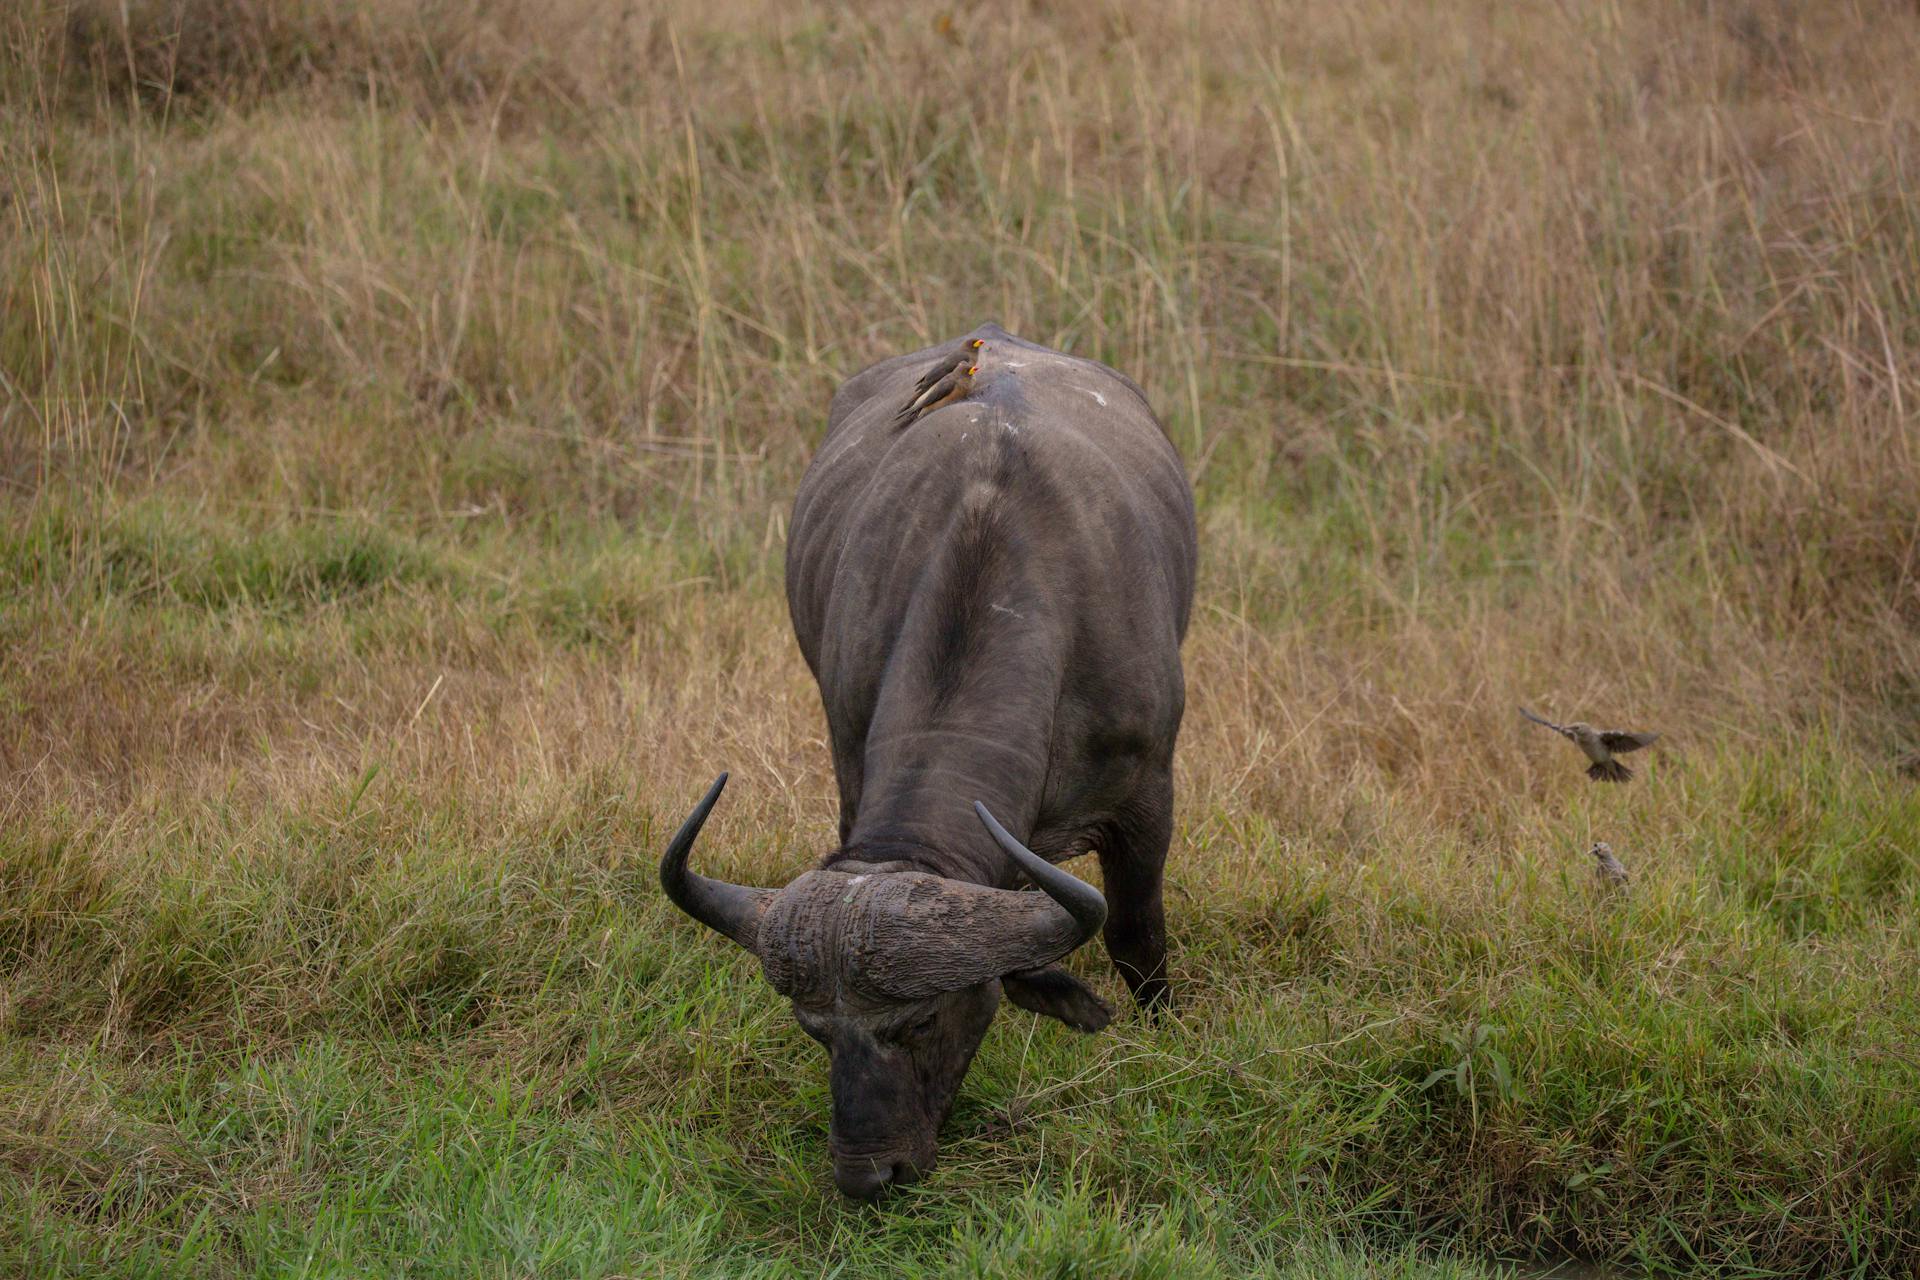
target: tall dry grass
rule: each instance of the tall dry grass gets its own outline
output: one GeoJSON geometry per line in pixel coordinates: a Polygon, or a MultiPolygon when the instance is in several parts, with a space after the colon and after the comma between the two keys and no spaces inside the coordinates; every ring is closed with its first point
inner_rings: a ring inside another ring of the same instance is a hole
{"type": "Polygon", "coordinates": [[[681,513],[708,541],[770,546],[832,385],[861,362],[991,317],[1130,369],[1156,398],[1207,499],[1211,609],[1196,646],[1200,692],[1285,671],[1216,751],[1245,760],[1262,731],[1319,708],[1313,759],[1373,763],[1458,791],[1462,768],[1491,786],[1515,764],[1450,749],[1462,729],[1498,737],[1515,695],[1611,706],[1748,737],[1829,717],[1875,752],[1914,746],[1914,265],[1911,15],[1790,9],[1401,12],[1390,5],[1258,12],[1227,6],[798,11],[776,18],[706,5],[636,15],[597,4],[407,6],[360,3],[34,6],[13,18],[5,323],[9,479],[90,513],[164,486],[250,526],[322,510],[440,531],[681,513]]]}

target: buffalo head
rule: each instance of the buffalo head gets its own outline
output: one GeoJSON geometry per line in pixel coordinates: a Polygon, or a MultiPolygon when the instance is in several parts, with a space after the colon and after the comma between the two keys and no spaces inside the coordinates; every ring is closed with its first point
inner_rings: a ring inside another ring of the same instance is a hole
{"type": "Polygon", "coordinates": [[[790,999],[797,1022],[830,1053],[831,1147],[836,1185],[849,1197],[870,1200],[890,1184],[912,1181],[933,1165],[938,1131],[1004,992],[1015,1003],[1090,1032],[1104,1026],[1111,1014],[1097,996],[1053,963],[1093,936],[1107,915],[1100,891],[1031,853],[976,802],[978,816],[997,842],[1043,893],[998,889],[920,872],[846,861],[801,875],[779,891],[710,880],[687,870],[687,856],[727,779],[723,773],[676,834],[661,863],[661,882],[671,900],[696,919],[757,955],[770,985],[790,999]]]}

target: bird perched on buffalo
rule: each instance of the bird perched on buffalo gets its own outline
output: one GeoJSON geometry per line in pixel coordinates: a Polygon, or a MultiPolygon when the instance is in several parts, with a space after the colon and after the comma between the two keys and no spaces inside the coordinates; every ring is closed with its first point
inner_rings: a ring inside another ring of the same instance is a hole
{"type": "Polygon", "coordinates": [[[1650,746],[1661,735],[1657,732],[1633,732],[1621,730],[1601,730],[1583,722],[1560,725],[1541,717],[1520,706],[1520,713],[1529,720],[1549,728],[1573,741],[1591,762],[1587,773],[1595,781],[1624,782],[1632,777],[1632,771],[1614,757],[1650,746]]]}
{"type": "Polygon", "coordinates": [[[916,384],[913,397],[897,416],[896,425],[904,426],[941,405],[964,397],[970,389],[974,377],[978,372],[977,353],[985,345],[983,340],[973,339],[956,358],[934,365],[916,384]]]}

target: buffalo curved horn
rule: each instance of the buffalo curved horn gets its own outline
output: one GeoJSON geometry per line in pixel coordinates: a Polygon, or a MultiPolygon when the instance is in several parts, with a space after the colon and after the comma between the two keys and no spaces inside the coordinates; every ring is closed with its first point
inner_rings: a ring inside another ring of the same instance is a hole
{"type": "Polygon", "coordinates": [[[776,891],[749,887],[703,877],[687,870],[687,858],[696,839],[730,776],[723,771],[671,840],[660,866],[660,882],[669,899],[690,916],[756,954],[760,921],[776,891]]]}
{"type": "Polygon", "coordinates": [[[867,896],[871,905],[858,922],[861,985],[894,998],[919,999],[1049,964],[1074,951],[1100,929],[1108,912],[1100,891],[1033,854],[976,801],[974,808],[984,827],[1018,867],[1042,889],[1041,893],[996,888],[924,874],[902,874],[877,877],[867,896]]]}
{"type": "Polygon", "coordinates": [[[1071,947],[1078,947],[1100,929],[1107,917],[1107,904],[1098,889],[1036,855],[1004,828],[979,800],[973,804],[977,815],[993,838],[1031,880],[1050,898],[1068,913],[1078,927],[1078,934],[1071,947]]]}

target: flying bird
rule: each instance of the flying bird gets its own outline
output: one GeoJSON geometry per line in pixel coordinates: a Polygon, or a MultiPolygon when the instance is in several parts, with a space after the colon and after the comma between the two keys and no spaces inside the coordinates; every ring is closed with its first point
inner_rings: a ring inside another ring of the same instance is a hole
{"type": "Polygon", "coordinates": [[[915,386],[913,399],[897,414],[897,425],[903,426],[939,406],[964,397],[970,389],[973,377],[978,373],[977,353],[984,345],[984,340],[974,338],[957,358],[935,366],[926,373],[915,386]]]}
{"type": "Polygon", "coordinates": [[[1629,873],[1615,855],[1607,842],[1597,840],[1589,852],[1596,861],[1595,875],[1605,887],[1622,888],[1628,883],[1629,873]]]}
{"type": "Polygon", "coordinates": [[[1564,726],[1539,717],[1524,707],[1520,707],[1521,714],[1529,720],[1554,730],[1574,742],[1592,763],[1587,771],[1590,778],[1597,781],[1624,782],[1632,777],[1632,771],[1613,757],[1647,747],[1659,738],[1659,733],[1633,732],[1618,730],[1600,730],[1580,721],[1564,726]]]}

